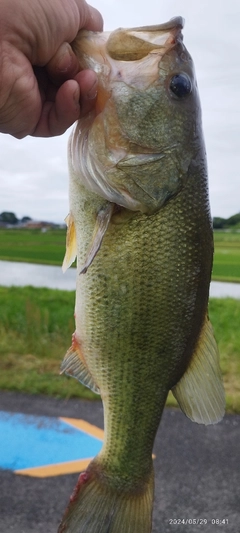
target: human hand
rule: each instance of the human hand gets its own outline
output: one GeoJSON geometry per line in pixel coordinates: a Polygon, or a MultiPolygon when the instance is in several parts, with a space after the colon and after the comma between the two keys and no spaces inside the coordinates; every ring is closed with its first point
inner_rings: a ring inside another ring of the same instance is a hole
{"type": "Polygon", "coordinates": [[[82,0],[30,0],[0,0],[1,18],[0,23],[0,132],[8,133],[19,139],[29,135],[44,137],[60,135],[78,119],[91,109],[94,103],[97,90],[97,78],[95,73],[89,70],[79,71],[79,64],[77,59],[68,43],[72,42],[81,28],[97,31],[102,31],[102,18],[99,12],[82,0]]]}

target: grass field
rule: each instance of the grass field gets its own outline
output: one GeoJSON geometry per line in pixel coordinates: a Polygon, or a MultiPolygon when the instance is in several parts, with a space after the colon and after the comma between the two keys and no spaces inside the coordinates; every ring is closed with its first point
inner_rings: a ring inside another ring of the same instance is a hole
{"type": "MultiPolygon", "coordinates": [[[[66,233],[65,229],[51,229],[44,233],[40,230],[32,229],[0,229],[0,259],[14,261],[23,261],[37,263],[57,265],[61,265],[65,252],[65,245],[66,233]]],[[[215,248],[213,272],[212,279],[222,281],[240,282],[240,232],[229,232],[219,230],[214,233],[215,248]]]]}
{"type": "Polygon", "coordinates": [[[212,278],[219,281],[223,281],[240,282],[240,231],[236,232],[231,231],[221,231],[219,230],[214,232],[214,242],[215,246],[214,261],[212,278]]]}
{"type": "Polygon", "coordinates": [[[40,229],[0,229],[0,260],[17,261],[43,264],[60,265],[61,266],[65,252],[66,229],[50,229],[43,233],[40,229]]]}
{"type": "MultiPolygon", "coordinates": [[[[93,399],[98,397],[74,379],[59,375],[59,369],[61,361],[71,342],[71,336],[74,329],[74,322],[73,313],[75,296],[73,292],[27,287],[21,288],[14,287],[10,288],[0,287],[0,389],[16,391],[34,394],[41,393],[65,398],[76,397],[93,399]]],[[[227,411],[240,413],[240,330],[239,326],[240,306],[240,301],[229,299],[211,299],[210,304],[210,315],[218,342],[221,356],[221,366],[224,378],[227,400],[227,411]]],[[[170,393],[168,400],[168,405],[176,405],[176,402],[170,393]]]]}

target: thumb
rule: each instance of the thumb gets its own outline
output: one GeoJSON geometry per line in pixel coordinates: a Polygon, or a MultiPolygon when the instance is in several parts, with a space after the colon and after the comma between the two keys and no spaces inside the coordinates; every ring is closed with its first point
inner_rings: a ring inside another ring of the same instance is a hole
{"type": "MultiPolygon", "coordinates": [[[[81,29],[83,27],[88,30],[93,31],[103,31],[103,20],[102,16],[98,10],[85,2],[86,6],[86,11],[84,25],[81,25],[81,29]]],[[[82,0],[75,0],[78,8],[79,10],[80,18],[81,24],[82,22],[82,12],[83,4],[82,0]]]]}
{"type": "Polygon", "coordinates": [[[80,70],[79,66],[79,62],[70,45],[65,41],[59,48],[55,54],[46,66],[49,77],[54,84],[59,85],[64,81],[68,79],[73,79],[80,70]]]}

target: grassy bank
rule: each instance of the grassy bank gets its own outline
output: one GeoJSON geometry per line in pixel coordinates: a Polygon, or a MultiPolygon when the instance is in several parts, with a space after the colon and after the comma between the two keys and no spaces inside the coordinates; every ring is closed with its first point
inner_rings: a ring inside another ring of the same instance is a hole
{"type": "MultiPolygon", "coordinates": [[[[71,336],[74,329],[73,311],[74,307],[74,293],[47,289],[38,289],[30,287],[20,288],[0,288],[0,389],[32,393],[40,393],[63,397],[97,398],[89,390],[72,378],[58,375],[60,363],[71,342],[71,336]]],[[[211,299],[210,304],[210,315],[218,342],[221,356],[221,366],[223,374],[227,398],[227,407],[230,412],[240,412],[240,331],[239,327],[240,301],[229,299],[211,299]]],[[[170,394],[168,401],[169,405],[175,405],[175,401],[170,394]]]]}
{"type": "Polygon", "coordinates": [[[53,395],[59,397],[65,397],[76,396],[86,398],[93,398],[91,391],[83,386],[74,379],[59,375],[60,363],[71,343],[71,337],[74,330],[74,322],[73,313],[75,296],[73,292],[43,289],[36,289],[31,287],[17,288],[0,288],[0,389],[31,393],[40,393],[53,395]]]}
{"type": "MultiPolygon", "coordinates": [[[[44,264],[61,265],[65,252],[65,245],[66,233],[65,229],[50,229],[44,233],[37,229],[0,229],[0,259],[14,261],[24,261],[34,263],[44,264]]],[[[213,272],[213,280],[225,281],[240,282],[240,232],[218,230],[214,232],[215,250],[213,272]]]]}

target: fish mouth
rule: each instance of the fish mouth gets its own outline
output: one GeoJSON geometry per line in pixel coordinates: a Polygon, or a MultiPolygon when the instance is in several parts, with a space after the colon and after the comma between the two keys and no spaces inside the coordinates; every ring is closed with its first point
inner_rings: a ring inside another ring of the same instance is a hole
{"type": "Polygon", "coordinates": [[[109,34],[106,44],[106,49],[110,58],[119,61],[133,61],[140,60],[147,56],[150,53],[157,50],[163,52],[167,51],[183,40],[182,30],[184,26],[184,21],[183,17],[179,16],[171,19],[167,22],[162,24],[157,25],[129,28],[126,29],[120,28],[109,34]]]}
{"type": "Polygon", "coordinates": [[[76,38],[71,45],[78,58],[81,69],[90,68],[94,70],[99,74],[105,71],[108,65],[111,71],[114,61],[127,62],[141,60],[149,55],[158,53],[162,56],[179,43],[183,42],[183,36],[181,31],[184,26],[184,18],[180,16],[176,16],[167,22],[156,25],[128,28],[119,28],[111,32],[91,32],[87,30],[80,30],[76,38]]]}

